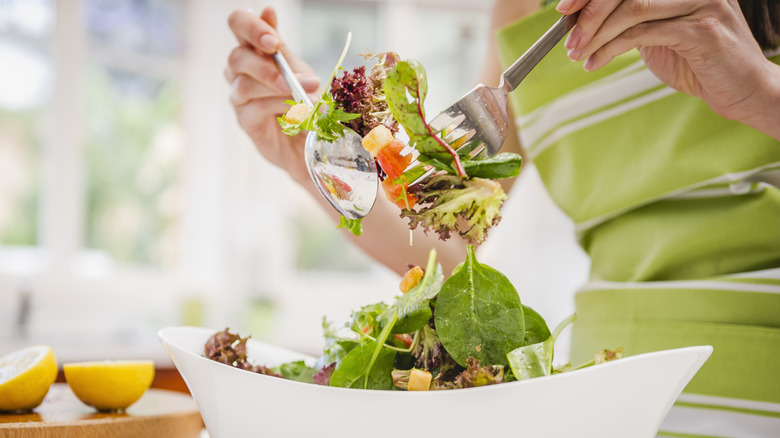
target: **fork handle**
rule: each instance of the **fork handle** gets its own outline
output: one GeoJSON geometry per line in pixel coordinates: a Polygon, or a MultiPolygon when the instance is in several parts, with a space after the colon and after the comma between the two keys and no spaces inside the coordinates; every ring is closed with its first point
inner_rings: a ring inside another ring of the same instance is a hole
{"type": "Polygon", "coordinates": [[[579,12],[569,15],[563,16],[538,40],[519,58],[502,74],[501,83],[499,87],[503,87],[508,91],[513,91],[527,75],[560,40],[576,24],[579,12]]]}

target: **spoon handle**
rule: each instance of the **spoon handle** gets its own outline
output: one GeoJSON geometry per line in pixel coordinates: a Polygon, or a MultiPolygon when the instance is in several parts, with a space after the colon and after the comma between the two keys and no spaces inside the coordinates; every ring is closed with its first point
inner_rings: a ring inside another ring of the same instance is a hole
{"type": "Polygon", "coordinates": [[[312,106],[312,102],[297,79],[285,58],[281,52],[279,51],[271,55],[280,71],[284,80],[290,89],[293,97],[296,102],[301,102],[310,106],[312,106]]]}

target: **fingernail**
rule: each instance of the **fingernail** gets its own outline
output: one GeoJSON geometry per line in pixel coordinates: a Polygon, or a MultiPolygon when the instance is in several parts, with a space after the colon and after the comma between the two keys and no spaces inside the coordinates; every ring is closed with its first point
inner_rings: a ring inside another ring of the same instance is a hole
{"type": "Polygon", "coordinates": [[[579,60],[582,55],[582,51],[581,49],[578,49],[574,50],[569,50],[568,52],[568,56],[570,60],[575,61],[579,60]]]}
{"type": "Polygon", "coordinates": [[[316,91],[319,86],[320,82],[320,78],[316,76],[306,75],[299,75],[298,77],[299,81],[304,89],[304,90],[309,91],[316,91]]]}
{"type": "Polygon", "coordinates": [[[564,43],[564,47],[571,50],[577,47],[581,38],[581,32],[579,27],[575,26],[569,34],[566,39],[564,43]]]}
{"type": "Polygon", "coordinates": [[[574,0],[561,0],[556,7],[556,10],[565,15],[572,6],[574,2],[574,0]]]}
{"type": "Polygon", "coordinates": [[[260,43],[261,47],[268,51],[275,51],[279,43],[279,40],[271,34],[264,34],[260,39],[260,43]]]}
{"type": "Polygon", "coordinates": [[[584,70],[589,72],[593,70],[594,64],[593,57],[591,57],[587,59],[583,65],[584,70]]]}

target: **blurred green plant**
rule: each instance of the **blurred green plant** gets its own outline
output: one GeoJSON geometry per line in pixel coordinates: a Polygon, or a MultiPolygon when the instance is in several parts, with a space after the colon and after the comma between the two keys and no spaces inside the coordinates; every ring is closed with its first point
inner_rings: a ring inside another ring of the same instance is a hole
{"type": "Polygon", "coordinates": [[[164,267],[172,265],[175,261],[177,234],[180,166],[182,147],[179,131],[180,93],[175,84],[137,75],[120,74],[93,64],[87,82],[87,123],[86,146],[87,188],[88,192],[86,242],[87,247],[106,250],[118,263],[164,267]]]}
{"type": "Polygon", "coordinates": [[[307,220],[301,215],[295,220],[296,254],[295,265],[298,270],[307,271],[366,271],[369,266],[366,256],[342,235],[342,231],[337,229],[334,224],[328,221],[307,220]]]}
{"type": "Polygon", "coordinates": [[[0,199],[0,244],[9,245],[35,245],[38,241],[38,224],[40,189],[40,157],[41,143],[39,135],[39,125],[42,111],[38,108],[22,110],[0,110],[0,162],[0,199]]]}

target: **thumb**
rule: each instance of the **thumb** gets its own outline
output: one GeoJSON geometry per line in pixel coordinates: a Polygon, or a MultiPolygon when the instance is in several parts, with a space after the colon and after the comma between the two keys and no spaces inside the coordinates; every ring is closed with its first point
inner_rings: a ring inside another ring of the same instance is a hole
{"type": "MultiPolygon", "coordinates": [[[[277,44],[277,48],[284,56],[295,73],[302,73],[308,76],[315,76],[315,73],[311,67],[297,56],[284,42],[284,40],[280,38],[278,31],[278,20],[276,12],[273,7],[265,7],[260,14],[260,19],[275,29],[277,32],[275,40],[277,44]]],[[[309,86],[304,88],[309,89],[316,86],[310,84],[315,81],[312,79],[308,79],[309,86]]]]}

